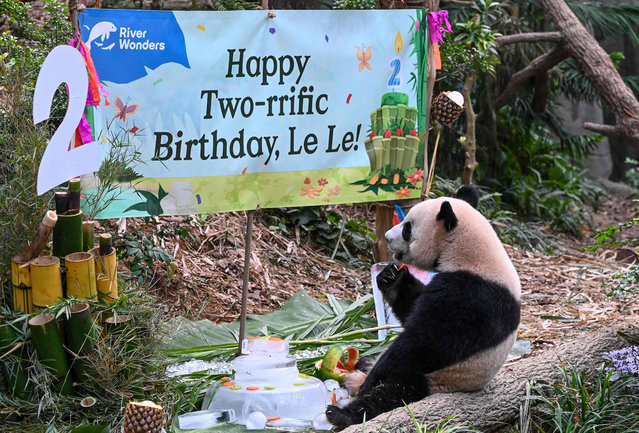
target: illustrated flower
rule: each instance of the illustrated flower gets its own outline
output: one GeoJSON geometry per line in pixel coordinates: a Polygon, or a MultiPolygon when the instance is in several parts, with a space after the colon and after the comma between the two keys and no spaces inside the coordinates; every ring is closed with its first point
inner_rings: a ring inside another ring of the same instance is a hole
{"type": "Polygon", "coordinates": [[[324,186],[328,184],[328,181],[324,178],[322,178],[318,180],[318,184],[321,186],[324,186]]]}
{"type": "Polygon", "coordinates": [[[413,184],[411,185],[415,186],[417,182],[423,180],[424,171],[420,169],[415,168],[414,173],[409,174],[407,177],[407,182],[413,184]]]}
{"type": "Polygon", "coordinates": [[[338,195],[339,194],[341,190],[339,185],[337,185],[333,188],[329,188],[328,191],[328,196],[334,195],[338,195]]]}
{"type": "Polygon", "coordinates": [[[406,186],[407,187],[402,187],[398,190],[397,190],[394,192],[398,195],[398,199],[405,198],[409,198],[411,194],[412,190],[410,189],[406,186]]]}
{"type": "Polygon", "coordinates": [[[307,185],[311,183],[311,181],[309,177],[306,177],[304,181],[304,184],[308,184],[307,185]]]}
{"type": "Polygon", "coordinates": [[[301,188],[301,196],[307,196],[311,199],[316,198],[314,197],[319,196],[323,189],[323,188],[319,187],[305,186],[301,188]]]}

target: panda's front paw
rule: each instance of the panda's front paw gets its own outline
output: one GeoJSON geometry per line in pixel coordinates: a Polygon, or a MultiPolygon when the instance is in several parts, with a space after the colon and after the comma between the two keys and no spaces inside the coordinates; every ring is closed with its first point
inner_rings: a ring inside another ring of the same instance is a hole
{"type": "Polygon", "coordinates": [[[398,267],[395,263],[391,263],[386,266],[376,277],[378,289],[383,292],[387,292],[393,284],[397,278],[399,274],[398,267]]]}
{"type": "Polygon", "coordinates": [[[328,405],[326,411],[326,416],[329,422],[334,426],[333,431],[340,431],[351,425],[361,423],[362,419],[348,410],[348,407],[342,409],[334,405],[328,405]]]}

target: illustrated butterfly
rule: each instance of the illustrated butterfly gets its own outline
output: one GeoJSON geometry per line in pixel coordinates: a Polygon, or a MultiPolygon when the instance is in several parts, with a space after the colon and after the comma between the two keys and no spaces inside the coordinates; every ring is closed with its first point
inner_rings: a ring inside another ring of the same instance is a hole
{"type": "Polygon", "coordinates": [[[117,111],[113,119],[118,118],[125,122],[126,122],[127,116],[134,115],[137,111],[139,107],[139,104],[134,104],[128,105],[123,102],[120,98],[116,96],[114,102],[115,107],[117,111]]]}
{"type": "Polygon", "coordinates": [[[357,50],[357,59],[360,61],[359,68],[360,73],[365,67],[369,70],[373,69],[372,68],[368,61],[372,58],[371,46],[368,46],[364,52],[362,48],[366,46],[362,44],[362,47],[358,46],[355,46],[357,50]]]}

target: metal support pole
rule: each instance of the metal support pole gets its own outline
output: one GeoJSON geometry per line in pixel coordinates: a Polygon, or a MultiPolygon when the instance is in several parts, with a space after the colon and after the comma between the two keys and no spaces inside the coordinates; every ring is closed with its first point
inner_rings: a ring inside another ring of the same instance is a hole
{"type": "Polygon", "coordinates": [[[242,342],[245,338],[247,309],[247,301],[249,285],[251,248],[251,243],[253,227],[253,219],[255,211],[250,209],[247,213],[247,223],[245,241],[245,251],[243,276],[242,299],[240,320],[239,341],[237,355],[242,355],[242,342]]]}

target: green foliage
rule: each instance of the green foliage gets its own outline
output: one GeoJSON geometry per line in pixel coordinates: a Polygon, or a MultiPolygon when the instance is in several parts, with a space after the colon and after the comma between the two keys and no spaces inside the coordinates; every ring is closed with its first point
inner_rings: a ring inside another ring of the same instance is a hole
{"type": "Polygon", "coordinates": [[[639,161],[635,160],[631,158],[626,158],[625,162],[632,167],[626,171],[625,175],[626,181],[631,187],[639,189],[639,161]]]}
{"type": "Polygon", "coordinates": [[[337,0],[333,2],[333,9],[348,9],[352,10],[365,9],[375,9],[377,6],[377,0],[337,0]]]}
{"type": "Polygon", "coordinates": [[[304,207],[302,208],[285,208],[269,210],[268,214],[272,221],[269,229],[274,230],[280,230],[288,234],[290,229],[298,228],[304,232],[309,239],[316,243],[327,251],[334,251],[336,257],[354,266],[362,266],[372,263],[371,253],[374,240],[374,232],[369,228],[365,218],[351,219],[324,207],[304,207]]]}
{"type": "Polygon", "coordinates": [[[581,235],[580,227],[589,223],[589,217],[584,211],[584,204],[596,202],[601,194],[600,190],[593,184],[585,180],[577,167],[577,161],[572,160],[553,143],[544,129],[537,124],[525,124],[518,118],[510,115],[509,109],[504,109],[499,112],[500,154],[492,155],[500,169],[495,173],[495,177],[487,180],[494,185],[496,190],[501,192],[504,200],[516,211],[519,216],[550,222],[553,226],[577,236],[581,235]]]}
{"type": "MultiPolygon", "coordinates": [[[[584,248],[584,250],[592,251],[596,251],[603,248],[624,247],[631,247],[639,245],[639,238],[632,237],[624,239],[618,239],[615,235],[622,232],[624,229],[628,229],[632,227],[639,227],[639,217],[635,217],[632,221],[621,222],[617,224],[609,226],[595,235],[596,245],[584,248]]],[[[625,272],[615,275],[609,286],[611,287],[607,296],[619,296],[628,294],[635,295],[639,294],[639,265],[634,264],[625,272]]]]}
{"type": "Polygon", "coordinates": [[[568,369],[562,366],[561,371],[561,382],[550,385],[539,385],[534,388],[539,395],[527,397],[535,402],[541,402],[533,410],[533,420],[536,430],[543,433],[581,433],[606,431],[623,432],[635,432],[639,427],[639,401],[636,388],[628,387],[628,380],[611,381],[612,373],[603,369],[596,372],[593,376],[587,377],[576,369],[568,369]]]}
{"type": "Polygon", "coordinates": [[[119,259],[127,261],[131,272],[129,279],[133,281],[139,286],[151,287],[157,281],[156,270],[156,262],[162,263],[166,266],[169,280],[171,277],[171,273],[175,270],[172,262],[176,259],[157,244],[152,234],[144,231],[137,231],[134,233],[124,233],[116,243],[119,259]]]}
{"type": "Polygon", "coordinates": [[[101,212],[107,208],[113,201],[117,200],[122,191],[120,187],[122,183],[130,182],[141,177],[135,170],[137,166],[144,163],[133,140],[139,133],[132,134],[124,128],[115,129],[112,122],[107,125],[104,135],[109,148],[109,153],[102,162],[99,169],[95,175],[95,193],[85,195],[85,203],[83,207],[87,220],[93,220],[101,212]]]}
{"type": "Polygon", "coordinates": [[[593,30],[602,34],[602,36],[616,36],[620,34],[628,35],[635,45],[639,43],[639,34],[636,32],[639,27],[639,6],[635,4],[619,2],[604,1],[606,2],[569,0],[567,3],[580,20],[593,30]]]}

